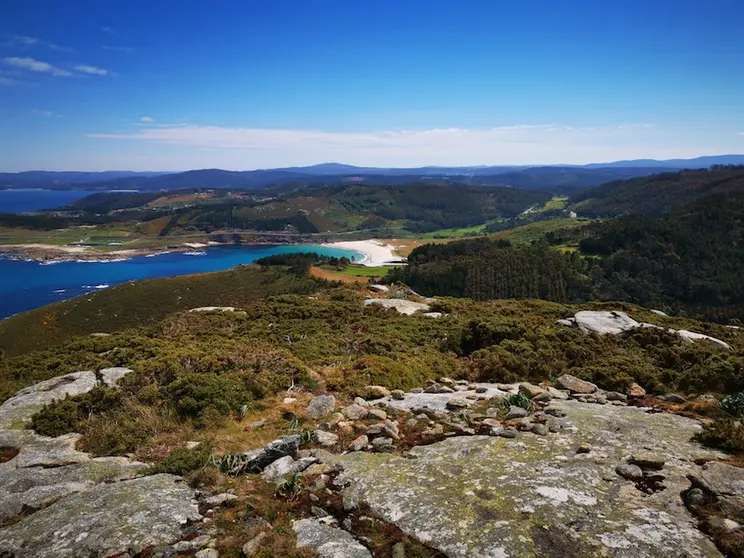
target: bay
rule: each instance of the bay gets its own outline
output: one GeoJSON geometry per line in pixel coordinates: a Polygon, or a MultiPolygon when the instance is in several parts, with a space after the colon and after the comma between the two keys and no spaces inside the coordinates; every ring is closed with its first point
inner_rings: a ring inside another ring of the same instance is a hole
{"type": "Polygon", "coordinates": [[[53,190],[23,189],[13,189],[11,190],[0,190],[0,213],[15,213],[15,214],[46,209],[56,209],[82,198],[88,195],[102,192],[85,191],[53,190]]]}
{"type": "Polygon", "coordinates": [[[124,260],[101,262],[63,261],[50,263],[5,259],[0,259],[0,319],[54,302],[88,293],[131,280],[173,276],[224,270],[270,255],[295,252],[316,253],[329,256],[353,258],[360,262],[364,256],[357,252],[338,248],[315,245],[282,245],[278,246],[221,246],[186,252],[165,253],[152,256],[142,256],[124,260]]]}

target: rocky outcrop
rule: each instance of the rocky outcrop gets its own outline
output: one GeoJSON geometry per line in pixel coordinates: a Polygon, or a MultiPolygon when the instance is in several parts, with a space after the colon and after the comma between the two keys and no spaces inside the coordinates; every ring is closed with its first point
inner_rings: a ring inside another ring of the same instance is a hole
{"type": "Polygon", "coordinates": [[[317,419],[333,411],[337,402],[333,395],[318,395],[313,398],[308,405],[306,411],[311,418],[317,419]]]}
{"type": "Polygon", "coordinates": [[[566,390],[572,393],[585,394],[592,394],[597,392],[598,388],[595,384],[580,379],[568,374],[564,374],[555,381],[556,388],[562,390],[566,390]]]}
{"type": "Polygon", "coordinates": [[[0,428],[23,428],[31,419],[33,415],[47,405],[55,401],[90,391],[97,385],[98,381],[95,373],[91,371],[81,371],[53,378],[26,388],[18,392],[0,406],[0,428]]]}
{"type": "MultiPolygon", "coordinates": [[[[643,327],[662,329],[666,329],[653,324],[638,322],[628,316],[625,312],[617,311],[581,311],[576,313],[574,317],[557,321],[560,325],[574,326],[588,333],[592,333],[616,335],[636,328],[643,327]]],[[[729,344],[719,339],[704,334],[683,330],[667,329],[670,333],[676,334],[683,340],[688,342],[703,341],[712,342],[726,349],[733,350],[729,344]]]]}
{"type": "Polygon", "coordinates": [[[453,557],[498,556],[520,557],[552,555],[581,556],[666,557],[673,548],[676,555],[690,557],[721,556],[713,543],[696,526],[696,521],[684,506],[680,494],[691,486],[687,475],[699,469],[694,460],[715,455],[690,440],[701,429],[697,421],[670,414],[650,414],[639,408],[607,405],[601,406],[572,400],[551,402],[550,413],[563,416],[563,428],[547,437],[531,435],[514,439],[486,436],[462,436],[411,449],[407,458],[387,453],[352,452],[340,458],[344,469],[335,482],[342,487],[345,507],[366,503],[377,515],[401,528],[407,534],[453,557]],[[650,458],[643,457],[649,444],[653,444],[653,464],[663,463],[663,469],[650,472],[664,489],[647,492],[614,471],[635,457],[647,465],[650,458]]]}
{"type": "Polygon", "coordinates": [[[701,470],[694,472],[689,476],[694,485],[701,488],[713,496],[721,509],[729,518],[744,524],[744,469],[721,463],[712,462],[704,465],[701,470]]]}
{"type": "Polygon", "coordinates": [[[194,491],[173,475],[160,474],[152,476],[99,485],[95,489],[72,494],[26,518],[22,521],[0,529],[0,554],[21,558],[74,558],[82,556],[111,556],[125,553],[136,554],[148,547],[173,542],[181,537],[183,528],[187,523],[201,520],[194,491]]]}
{"type": "Polygon", "coordinates": [[[67,397],[78,395],[89,392],[98,385],[105,385],[114,388],[122,378],[133,371],[130,368],[103,368],[98,375],[92,371],[80,371],[52,378],[24,389],[20,391],[0,405],[0,429],[15,429],[24,428],[35,414],[49,404],[67,397]]]}
{"type": "Polygon", "coordinates": [[[364,306],[377,305],[387,308],[394,308],[398,313],[406,315],[412,315],[418,312],[429,312],[431,308],[428,304],[421,303],[400,299],[368,299],[364,301],[364,306]]]}
{"type": "Polygon", "coordinates": [[[304,519],[294,522],[293,526],[297,537],[297,545],[301,548],[309,548],[314,550],[320,558],[372,558],[371,552],[357,541],[352,535],[341,529],[323,524],[319,519],[304,519]]]}

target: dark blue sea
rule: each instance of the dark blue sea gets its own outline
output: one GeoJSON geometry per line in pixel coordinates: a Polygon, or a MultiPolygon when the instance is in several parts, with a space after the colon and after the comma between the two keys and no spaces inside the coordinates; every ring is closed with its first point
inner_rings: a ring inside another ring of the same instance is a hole
{"type": "Polygon", "coordinates": [[[191,252],[177,252],[131,258],[126,260],[102,262],[63,261],[44,264],[32,261],[21,261],[0,258],[0,319],[27,310],[101,289],[130,280],[173,276],[230,269],[240,264],[250,263],[259,258],[280,253],[303,252],[314,252],[330,256],[355,258],[358,262],[364,257],[359,253],[337,248],[312,245],[291,246],[291,245],[275,246],[244,246],[212,247],[191,252]]]}
{"type": "Polygon", "coordinates": [[[56,209],[91,194],[101,192],[81,191],[65,191],[41,190],[15,189],[17,190],[0,190],[0,213],[20,213],[45,209],[56,209]]]}

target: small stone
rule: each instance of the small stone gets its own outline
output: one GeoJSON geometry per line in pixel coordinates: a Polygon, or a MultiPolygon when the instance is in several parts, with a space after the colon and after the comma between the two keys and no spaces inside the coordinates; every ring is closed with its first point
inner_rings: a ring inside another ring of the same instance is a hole
{"type": "Polygon", "coordinates": [[[214,507],[220,506],[227,502],[233,502],[238,500],[238,496],[228,493],[221,493],[205,498],[204,501],[205,504],[214,507]]]}
{"type": "Polygon", "coordinates": [[[558,409],[551,409],[549,408],[544,410],[544,414],[545,413],[554,417],[558,418],[562,418],[566,417],[566,412],[562,410],[558,409]]]}
{"type": "Polygon", "coordinates": [[[547,388],[547,392],[555,399],[561,400],[565,400],[569,399],[569,393],[566,391],[557,389],[551,386],[547,388]]]}
{"type": "Polygon", "coordinates": [[[335,407],[336,401],[334,395],[318,395],[313,398],[308,405],[306,411],[309,416],[315,419],[317,419],[333,411],[335,407]]]}
{"type": "Polygon", "coordinates": [[[551,432],[556,433],[560,431],[561,429],[561,425],[559,421],[558,421],[554,418],[550,418],[546,420],[545,425],[548,429],[551,432]]]}
{"type": "Polygon", "coordinates": [[[443,386],[435,383],[428,386],[424,389],[424,393],[435,394],[433,393],[438,393],[441,391],[439,391],[443,386]]]}
{"type": "Polygon", "coordinates": [[[509,427],[505,428],[503,428],[498,430],[497,435],[504,438],[512,439],[517,437],[517,430],[513,428],[509,427]]]}
{"type": "Polygon", "coordinates": [[[354,423],[349,421],[342,421],[337,424],[337,430],[343,434],[352,434],[354,431],[354,423]]]}
{"type": "Polygon", "coordinates": [[[476,387],[475,386],[474,391],[479,394],[486,393],[488,390],[488,388],[484,387],[476,387]]]}
{"type": "Polygon", "coordinates": [[[549,432],[549,430],[547,426],[543,424],[534,424],[532,427],[532,432],[538,435],[542,436],[546,436],[549,432]]]}
{"type": "Polygon", "coordinates": [[[369,407],[369,403],[363,398],[358,396],[354,398],[353,403],[363,407],[369,407]]]}
{"type": "Polygon", "coordinates": [[[187,441],[185,445],[186,449],[189,450],[195,449],[197,447],[201,444],[201,442],[195,441],[187,441]]]}
{"type": "Polygon", "coordinates": [[[314,434],[316,442],[322,446],[326,447],[330,447],[335,445],[339,442],[339,437],[335,434],[321,430],[315,430],[314,434]]]}
{"type": "Polygon", "coordinates": [[[359,394],[366,399],[378,399],[391,396],[391,392],[385,387],[378,385],[370,385],[363,388],[359,394]]]}
{"type": "Polygon", "coordinates": [[[329,515],[330,515],[327,511],[319,507],[315,506],[311,506],[311,507],[310,511],[313,516],[318,517],[325,517],[329,515]]]}
{"type": "Polygon", "coordinates": [[[267,531],[262,531],[244,545],[243,544],[242,551],[245,557],[250,558],[254,556],[261,550],[262,544],[264,540],[268,535],[267,531]]]}
{"type": "Polygon", "coordinates": [[[385,425],[384,423],[378,423],[368,426],[366,429],[366,434],[369,436],[373,436],[381,434],[384,431],[385,425]]]}
{"type": "Polygon", "coordinates": [[[388,415],[387,414],[384,410],[376,408],[369,408],[368,411],[368,416],[373,417],[383,421],[387,419],[388,415]]]}
{"type": "Polygon", "coordinates": [[[379,437],[372,440],[371,444],[375,450],[379,451],[383,451],[395,448],[394,446],[392,438],[383,437],[379,437]]]}
{"type": "Polygon", "coordinates": [[[392,553],[391,558],[405,558],[406,554],[405,551],[405,547],[404,543],[399,542],[392,546],[392,553]]]}
{"type": "Polygon", "coordinates": [[[627,401],[627,395],[614,391],[609,391],[607,392],[606,393],[606,397],[608,401],[627,401]]]}
{"type": "MultiPolygon", "coordinates": [[[[423,388],[414,388],[410,390],[410,392],[416,394],[425,392],[423,388]]],[[[396,397],[395,392],[400,392],[403,390],[392,390],[394,391],[390,393],[394,396],[392,397],[396,399],[399,397],[396,397]]],[[[404,393],[401,398],[405,398],[405,394],[404,393]]]]}
{"type": "Polygon", "coordinates": [[[344,417],[350,420],[361,420],[367,417],[368,411],[363,407],[359,405],[353,404],[340,411],[344,417]]]}
{"type": "Polygon", "coordinates": [[[627,479],[635,481],[641,480],[643,477],[643,472],[639,466],[631,464],[619,464],[615,470],[617,474],[627,479]]]}
{"type": "Polygon", "coordinates": [[[396,440],[400,438],[399,428],[397,422],[389,420],[385,420],[383,431],[387,434],[387,435],[396,440]]]}
{"type": "Polygon", "coordinates": [[[596,385],[590,382],[585,381],[568,374],[564,374],[556,380],[555,384],[558,389],[563,389],[573,393],[590,394],[595,393],[598,389],[596,385]]]}
{"type": "Polygon", "coordinates": [[[362,435],[352,441],[349,447],[350,451],[361,451],[366,448],[369,443],[369,439],[367,435],[362,435]]]}
{"type": "Polygon", "coordinates": [[[682,396],[677,394],[672,393],[665,396],[663,398],[666,402],[676,404],[681,404],[686,403],[687,399],[682,396]]]}
{"type": "Polygon", "coordinates": [[[628,405],[627,402],[618,400],[614,400],[609,403],[614,406],[626,406],[628,405]]]}
{"type": "Polygon", "coordinates": [[[219,553],[216,549],[209,548],[200,550],[195,554],[195,558],[219,558],[219,553]]]}
{"type": "Polygon", "coordinates": [[[448,386],[454,386],[456,383],[452,378],[446,377],[441,377],[438,383],[448,386]]]}
{"type": "Polygon", "coordinates": [[[552,400],[552,396],[546,391],[544,392],[539,394],[532,398],[532,401],[536,403],[548,403],[552,400]]]}
{"type": "Polygon", "coordinates": [[[629,398],[643,398],[646,394],[646,390],[636,383],[632,383],[628,389],[626,393],[629,398]]]}
{"type": "Polygon", "coordinates": [[[453,398],[446,402],[446,406],[448,409],[457,410],[468,408],[472,403],[466,399],[453,398]]]}
{"type": "Polygon", "coordinates": [[[638,453],[632,455],[629,461],[630,463],[638,466],[644,469],[649,469],[658,470],[662,469],[665,463],[665,459],[655,454],[649,453],[638,453]]]}
{"type": "Polygon", "coordinates": [[[724,519],[718,518],[708,520],[708,524],[711,528],[719,530],[730,531],[741,529],[741,525],[735,521],[727,518],[724,519]]]}
{"type": "Polygon", "coordinates": [[[411,418],[406,421],[406,426],[409,428],[413,428],[417,426],[419,421],[415,418],[411,418]]]}
{"type": "Polygon", "coordinates": [[[526,382],[519,384],[519,393],[525,395],[531,399],[541,394],[546,393],[545,389],[530,383],[526,382]]]}
{"type": "Polygon", "coordinates": [[[685,496],[685,504],[689,507],[695,506],[699,506],[704,504],[706,500],[705,494],[703,490],[699,488],[691,488],[685,496]]]}
{"type": "Polygon", "coordinates": [[[453,393],[455,392],[453,388],[446,386],[441,386],[437,389],[439,390],[435,393],[453,393]]]}
{"type": "MultiPolygon", "coordinates": [[[[404,400],[405,398],[405,393],[404,391],[399,389],[395,389],[390,391],[391,397],[395,400],[404,400]]],[[[413,393],[421,393],[423,390],[420,388],[416,388],[410,391],[413,393]]]]}
{"type": "Polygon", "coordinates": [[[579,454],[583,454],[590,453],[592,449],[591,445],[587,443],[582,443],[577,449],[576,453],[579,454]]]}
{"type": "Polygon", "coordinates": [[[511,406],[508,413],[507,412],[506,419],[509,420],[523,418],[528,417],[530,413],[526,409],[519,407],[515,406],[511,406]]]}
{"type": "Polygon", "coordinates": [[[297,399],[293,397],[285,397],[283,400],[283,404],[288,405],[293,404],[297,402],[297,399]]]}

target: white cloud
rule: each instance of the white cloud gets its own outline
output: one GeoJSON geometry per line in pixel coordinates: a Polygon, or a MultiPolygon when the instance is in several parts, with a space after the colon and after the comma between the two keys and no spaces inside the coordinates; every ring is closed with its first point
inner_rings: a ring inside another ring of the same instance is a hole
{"type": "Polygon", "coordinates": [[[148,116],[144,116],[140,118],[140,121],[143,123],[152,123],[154,122],[154,118],[148,116]]]}
{"type": "Polygon", "coordinates": [[[50,49],[65,52],[75,52],[72,48],[56,44],[52,42],[34,37],[26,36],[19,36],[15,35],[7,44],[10,46],[24,49],[36,46],[43,46],[50,49]]]}
{"type": "Polygon", "coordinates": [[[52,111],[44,110],[32,109],[30,112],[35,115],[38,116],[50,117],[55,115],[56,114],[52,111]]]}
{"type": "Polygon", "coordinates": [[[111,46],[107,45],[103,45],[101,48],[105,50],[124,53],[130,53],[134,52],[134,49],[130,47],[111,46]]]}
{"type": "Polygon", "coordinates": [[[78,72],[90,75],[101,75],[101,76],[109,74],[108,70],[94,66],[88,65],[74,65],[74,70],[78,72]]]}
{"type": "Polygon", "coordinates": [[[34,72],[43,73],[48,73],[54,76],[63,77],[68,77],[74,75],[70,72],[56,67],[48,63],[36,60],[32,58],[14,57],[4,58],[5,64],[34,72]]]}
{"type": "MultiPolygon", "coordinates": [[[[390,166],[508,164],[526,165],[567,163],[575,164],[647,157],[664,158],[691,156],[702,151],[677,147],[659,140],[659,130],[648,124],[625,124],[606,126],[580,127],[560,125],[516,125],[482,129],[447,128],[443,129],[354,132],[333,132],[312,130],[260,129],[189,125],[151,125],[132,132],[108,134],[91,134],[90,137],[133,141],[144,144],[164,144],[161,153],[182,154],[184,168],[219,165],[225,168],[268,168],[277,166],[311,164],[324,161],[336,161],[365,166],[390,166]],[[205,155],[206,150],[213,150],[210,156],[205,155]]],[[[157,158],[158,153],[147,147],[151,156],[157,158]]]]}

